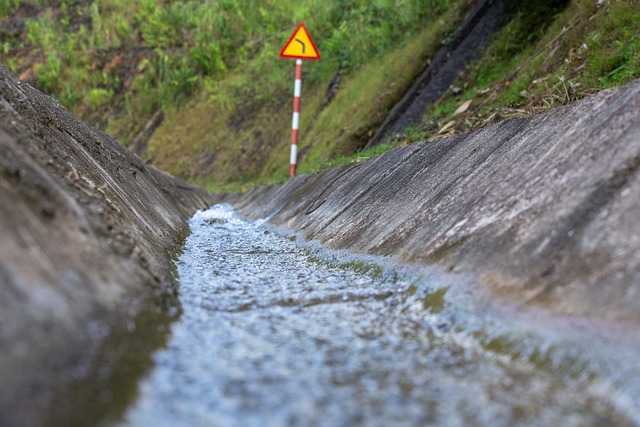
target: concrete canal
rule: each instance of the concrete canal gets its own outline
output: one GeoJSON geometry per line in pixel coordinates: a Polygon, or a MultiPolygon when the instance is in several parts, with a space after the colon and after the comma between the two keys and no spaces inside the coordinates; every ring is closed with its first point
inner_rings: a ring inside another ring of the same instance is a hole
{"type": "Polygon", "coordinates": [[[124,413],[123,426],[333,426],[366,425],[374,426],[427,425],[508,426],[519,425],[635,425],[640,421],[635,399],[637,363],[599,358],[597,350],[587,355],[579,340],[569,344],[526,333],[526,320],[508,325],[500,324],[498,312],[476,310],[471,286],[451,286],[453,281],[467,281],[464,276],[400,266],[389,267],[380,262],[319,249],[262,224],[244,221],[227,205],[218,205],[197,214],[190,221],[191,231],[177,264],[182,315],[174,324],[167,346],[154,355],[155,368],[140,382],[137,401],[124,413]],[[622,364],[627,371],[615,371],[622,364]]]}

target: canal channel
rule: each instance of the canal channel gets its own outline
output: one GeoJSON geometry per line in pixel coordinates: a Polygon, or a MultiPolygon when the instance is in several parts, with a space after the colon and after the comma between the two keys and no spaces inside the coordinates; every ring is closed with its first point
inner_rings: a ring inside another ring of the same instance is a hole
{"type": "Polygon", "coordinates": [[[556,334],[537,334],[526,319],[511,312],[509,307],[482,306],[483,296],[476,292],[472,277],[435,270],[392,264],[385,260],[328,251],[260,222],[249,222],[238,216],[230,206],[218,205],[195,215],[190,222],[191,233],[176,264],[182,313],[172,326],[167,344],[153,355],[153,368],[137,385],[137,397],[116,425],[123,426],[447,426],[531,426],[638,425],[640,414],[636,404],[638,360],[621,352],[613,359],[603,350],[584,351],[590,346],[578,338],[567,341],[559,324],[552,327],[556,334]]]}

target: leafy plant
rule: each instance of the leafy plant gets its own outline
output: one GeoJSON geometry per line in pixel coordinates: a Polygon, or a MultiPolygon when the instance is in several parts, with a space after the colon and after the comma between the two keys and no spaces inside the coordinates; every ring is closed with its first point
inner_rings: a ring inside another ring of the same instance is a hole
{"type": "Polygon", "coordinates": [[[93,111],[97,111],[102,107],[110,102],[113,96],[113,91],[108,90],[101,88],[95,88],[90,90],[87,97],[87,101],[89,108],[93,111]]]}

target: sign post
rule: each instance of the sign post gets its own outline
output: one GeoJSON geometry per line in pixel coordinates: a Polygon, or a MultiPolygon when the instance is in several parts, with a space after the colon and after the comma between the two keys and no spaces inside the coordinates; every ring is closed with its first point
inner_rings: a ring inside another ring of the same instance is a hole
{"type": "Polygon", "coordinates": [[[294,97],[292,123],[292,137],[290,157],[290,177],[296,176],[297,158],[297,153],[299,126],[301,99],[302,73],[302,59],[316,60],[320,59],[320,55],[304,24],[300,23],[288,41],[282,49],[280,53],[280,57],[285,58],[292,58],[296,59],[295,77],[294,86],[294,97]]]}

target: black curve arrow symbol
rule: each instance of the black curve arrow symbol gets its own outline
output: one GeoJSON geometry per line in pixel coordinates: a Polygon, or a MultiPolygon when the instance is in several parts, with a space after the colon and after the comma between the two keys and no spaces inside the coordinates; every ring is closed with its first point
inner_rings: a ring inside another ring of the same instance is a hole
{"type": "Polygon", "coordinates": [[[299,42],[302,46],[302,52],[304,55],[305,51],[305,47],[306,49],[305,43],[303,43],[300,39],[296,38],[295,37],[295,41],[299,42]]]}

